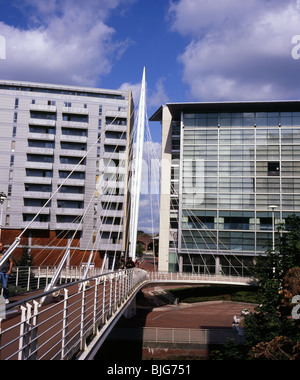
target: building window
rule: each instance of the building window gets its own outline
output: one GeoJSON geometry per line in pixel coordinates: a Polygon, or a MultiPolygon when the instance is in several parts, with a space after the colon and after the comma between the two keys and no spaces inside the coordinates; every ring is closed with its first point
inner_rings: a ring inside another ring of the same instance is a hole
{"type": "Polygon", "coordinates": [[[280,163],[278,162],[268,162],[268,176],[280,176],[280,163]]]}
{"type": "Polygon", "coordinates": [[[15,100],[15,109],[18,109],[19,105],[19,100],[17,97],[15,100]]]}

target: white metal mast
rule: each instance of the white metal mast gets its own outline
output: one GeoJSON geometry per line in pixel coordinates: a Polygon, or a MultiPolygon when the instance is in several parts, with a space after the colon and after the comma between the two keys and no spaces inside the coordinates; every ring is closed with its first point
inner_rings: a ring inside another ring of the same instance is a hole
{"type": "Polygon", "coordinates": [[[138,224],[139,208],[142,173],[143,156],[144,138],[145,125],[146,107],[146,88],[145,71],[144,67],[139,105],[138,116],[137,128],[136,133],[136,155],[134,163],[134,169],[132,186],[131,193],[132,200],[131,205],[130,237],[130,255],[135,262],[136,254],[136,245],[138,224]]]}

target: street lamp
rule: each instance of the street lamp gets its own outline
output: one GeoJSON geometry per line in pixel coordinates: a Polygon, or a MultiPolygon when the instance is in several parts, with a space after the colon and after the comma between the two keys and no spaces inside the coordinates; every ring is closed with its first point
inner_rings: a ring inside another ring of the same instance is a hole
{"type": "Polygon", "coordinates": [[[272,213],[272,250],[274,254],[275,251],[275,210],[279,207],[275,205],[271,205],[270,204],[269,209],[271,209],[272,213]]]}
{"type": "Polygon", "coordinates": [[[3,209],[3,205],[5,201],[7,198],[6,194],[2,192],[0,194],[0,204],[1,208],[0,223],[0,239],[1,241],[2,225],[3,209]]]}

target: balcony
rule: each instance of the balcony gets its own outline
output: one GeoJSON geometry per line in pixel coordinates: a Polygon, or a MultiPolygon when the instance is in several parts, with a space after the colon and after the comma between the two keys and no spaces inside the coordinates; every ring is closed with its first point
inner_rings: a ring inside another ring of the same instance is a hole
{"type": "Polygon", "coordinates": [[[44,199],[48,200],[51,196],[52,194],[50,192],[32,191],[24,191],[23,196],[25,198],[40,199],[44,199]]]}
{"type": "Polygon", "coordinates": [[[102,195],[101,197],[101,201],[104,202],[111,203],[109,202],[123,203],[124,201],[124,196],[122,195],[117,195],[112,197],[112,195],[102,195]]]}
{"type": "Polygon", "coordinates": [[[53,134],[35,133],[29,133],[28,136],[28,140],[37,140],[50,141],[54,141],[55,139],[55,135],[53,134]]]}
{"type": "Polygon", "coordinates": [[[110,110],[106,111],[106,112],[105,116],[107,117],[116,118],[120,118],[127,119],[128,113],[127,109],[124,109],[120,111],[118,110],[114,110],[116,111],[110,110]]]}
{"type": "Polygon", "coordinates": [[[26,153],[32,154],[45,155],[52,156],[54,153],[54,149],[46,148],[28,147],[27,148],[26,153]]]}
{"type": "Polygon", "coordinates": [[[88,129],[88,123],[84,122],[68,121],[62,121],[61,126],[64,127],[73,128],[84,129],[88,129]]]}
{"type": "Polygon", "coordinates": [[[87,137],[85,136],[77,136],[67,135],[63,135],[60,137],[60,141],[62,142],[66,142],[83,143],[87,143],[87,137]]]}
{"type": "Polygon", "coordinates": [[[62,109],[62,113],[77,114],[84,115],[88,115],[89,113],[87,108],[79,107],[63,107],[62,109]]]}
{"type": "Polygon", "coordinates": [[[78,231],[82,231],[83,227],[82,228],[82,224],[70,223],[51,223],[51,229],[56,230],[65,230],[78,231]]]}
{"type": "Polygon", "coordinates": [[[73,179],[69,178],[69,179],[60,178],[59,180],[58,178],[58,185],[64,184],[66,186],[80,186],[84,187],[85,185],[85,180],[73,179]]]}
{"type": "MultiPolygon", "coordinates": [[[[49,230],[49,222],[32,222],[34,223],[30,224],[30,229],[41,230],[49,230]]],[[[23,229],[27,228],[30,222],[22,222],[21,224],[21,228],[23,229]]]]}
{"type": "Polygon", "coordinates": [[[106,130],[108,131],[121,132],[125,132],[126,134],[127,130],[127,125],[120,125],[106,124],[106,130]]]}
{"type": "Polygon", "coordinates": [[[53,164],[51,163],[32,162],[27,161],[25,164],[25,168],[28,169],[34,169],[49,170],[53,170],[53,164]]]}
{"type": "Polygon", "coordinates": [[[117,145],[122,146],[126,146],[127,144],[127,140],[125,139],[121,139],[115,138],[117,139],[111,138],[107,138],[107,136],[104,140],[104,144],[108,145],[119,146],[117,145]]]}
{"type": "Polygon", "coordinates": [[[35,118],[31,118],[30,117],[29,122],[30,125],[45,126],[55,127],[56,126],[56,122],[55,120],[45,119],[35,118]]]}
{"type": "Polygon", "coordinates": [[[32,177],[28,176],[25,178],[25,182],[29,184],[36,184],[47,185],[51,185],[52,183],[52,178],[46,177],[32,177]]]}
{"type": "Polygon", "coordinates": [[[124,152],[115,153],[111,152],[104,152],[103,157],[103,158],[108,159],[125,160],[127,159],[127,155],[126,151],[124,152]]]}
{"type": "MultiPolygon", "coordinates": [[[[41,215],[49,215],[50,213],[50,208],[48,207],[44,208],[41,212],[40,211],[42,207],[28,206],[24,206],[22,209],[22,213],[27,214],[32,214],[36,215],[36,214],[40,212],[40,216],[41,215]]],[[[28,221],[27,223],[29,223],[28,221]]]]}
{"type": "Polygon", "coordinates": [[[34,104],[30,104],[29,109],[31,111],[53,112],[56,113],[57,109],[57,107],[56,106],[44,105],[34,104]]]}
{"type": "Polygon", "coordinates": [[[81,172],[85,172],[86,168],[86,166],[85,165],[71,164],[59,164],[58,170],[63,171],[68,171],[72,172],[76,167],[76,171],[81,172]]]}
{"type": "Polygon", "coordinates": [[[107,240],[103,240],[102,238],[99,243],[99,249],[102,251],[121,251],[123,248],[123,244],[119,244],[111,242],[112,243],[108,243],[107,240]]]}
{"type": "Polygon", "coordinates": [[[115,210],[101,210],[100,215],[102,217],[106,217],[119,218],[123,218],[124,216],[124,212],[122,209],[121,211],[115,210]]]}
{"type": "Polygon", "coordinates": [[[100,230],[103,232],[123,232],[124,228],[123,224],[121,225],[104,224],[101,224],[100,226],[100,230]]]}
{"type": "Polygon", "coordinates": [[[83,201],[84,199],[84,194],[80,194],[66,193],[58,193],[57,195],[57,199],[60,200],[80,201],[83,201]]]}
{"type": "Polygon", "coordinates": [[[80,157],[84,157],[87,153],[87,151],[83,150],[67,149],[61,149],[60,151],[60,155],[63,156],[67,156],[80,157]]]}
{"type": "Polygon", "coordinates": [[[56,215],[69,215],[77,217],[77,216],[79,217],[83,215],[84,211],[84,209],[72,208],[57,208],[56,211],[56,215]]]}

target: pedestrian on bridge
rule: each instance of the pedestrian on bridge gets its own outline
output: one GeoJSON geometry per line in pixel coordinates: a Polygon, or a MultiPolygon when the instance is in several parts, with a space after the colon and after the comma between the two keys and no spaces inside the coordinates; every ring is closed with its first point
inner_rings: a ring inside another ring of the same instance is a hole
{"type": "Polygon", "coordinates": [[[119,269],[123,270],[125,267],[125,258],[126,257],[122,256],[119,262],[119,269]]]}
{"type": "Polygon", "coordinates": [[[126,263],[126,268],[129,269],[134,268],[136,266],[135,263],[132,259],[132,257],[129,257],[129,258],[126,263]]]}
{"type": "MultiPolygon", "coordinates": [[[[3,291],[3,296],[5,300],[5,303],[8,304],[9,302],[9,295],[8,280],[12,270],[13,262],[12,258],[10,256],[6,261],[0,268],[0,281],[2,285],[3,291]]],[[[4,256],[5,252],[4,246],[2,242],[0,242],[0,259],[4,256]]]]}

